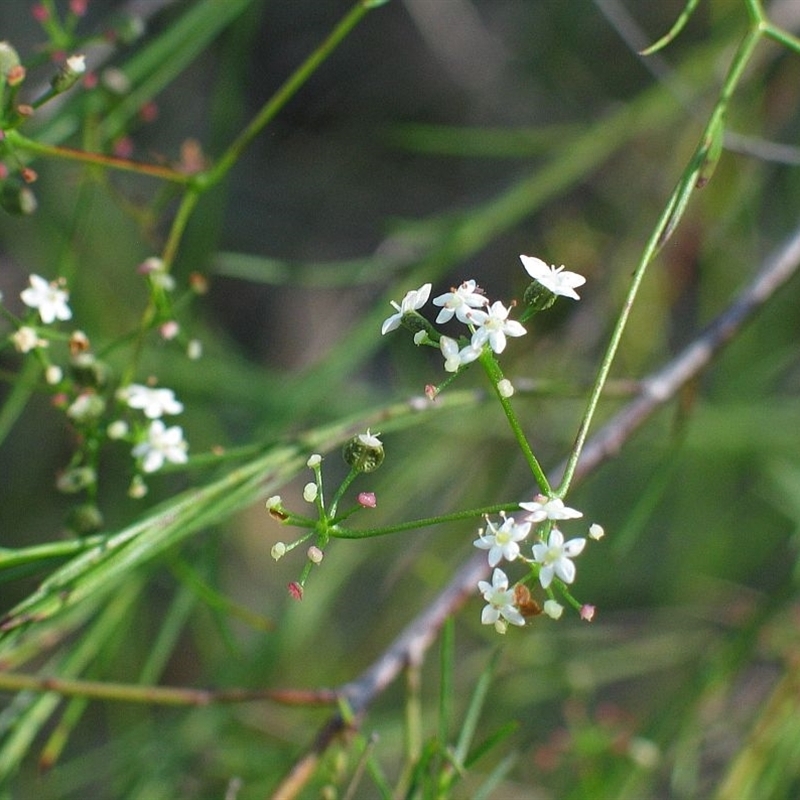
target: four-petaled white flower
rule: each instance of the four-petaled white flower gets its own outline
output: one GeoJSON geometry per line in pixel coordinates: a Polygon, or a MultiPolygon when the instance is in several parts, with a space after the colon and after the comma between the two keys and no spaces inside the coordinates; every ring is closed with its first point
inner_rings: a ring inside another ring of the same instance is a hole
{"type": "Polygon", "coordinates": [[[492,582],[479,581],[478,588],[487,604],[482,610],[481,619],[482,624],[493,624],[498,631],[505,630],[504,620],[515,625],[521,626],[525,625],[525,619],[514,603],[515,597],[513,589],[508,589],[508,578],[502,570],[495,568],[492,577],[492,582]]]}
{"type": "Polygon", "coordinates": [[[481,308],[489,304],[488,298],[482,293],[475,280],[463,281],[459,288],[452,288],[450,292],[440,295],[433,300],[433,304],[442,307],[436,319],[436,323],[441,324],[448,322],[455,315],[458,320],[465,324],[470,322],[468,316],[470,309],[481,308]]]}
{"type": "Polygon", "coordinates": [[[382,335],[394,330],[400,326],[403,316],[411,311],[415,311],[424,306],[429,297],[432,285],[431,283],[427,283],[416,290],[409,291],[402,300],[400,305],[393,301],[390,301],[392,306],[396,309],[396,313],[392,315],[384,321],[381,330],[382,335]]]}
{"type": "Polygon", "coordinates": [[[59,282],[49,282],[35,274],[29,276],[30,286],[21,292],[21,299],[27,306],[38,310],[40,318],[44,324],[50,324],[57,319],[63,321],[71,319],[72,313],[68,303],[68,292],[60,287],[59,282]]]}
{"type": "Polygon", "coordinates": [[[523,502],[519,503],[520,507],[525,510],[531,512],[524,518],[531,523],[538,523],[546,519],[557,520],[575,519],[583,516],[582,512],[565,506],[563,502],[560,498],[548,498],[543,495],[537,495],[532,502],[523,502]]]}
{"type": "Polygon", "coordinates": [[[131,384],[119,391],[120,398],[124,400],[130,408],[141,410],[150,419],[157,419],[166,414],[180,414],[183,410],[183,404],[176,399],[173,391],[166,388],[156,388],[138,384],[131,384]]]}
{"type": "Polygon", "coordinates": [[[586,540],[582,538],[573,539],[565,543],[563,535],[557,528],[553,528],[549,535],[547,543],[541,542],[533,545],[533,561],[541,565],[539,579],[543,588],[548,589],[555,575],[565,583],[572,584],[575,578],[575,566],[570,559],[579,555],[584,548],[586,540]]]}
{"type": "Polygon", "coordinates": [[[519,524],[511,517],[506,517],[499,527],[495,525],[487,518],[487,524],[486,529],[479,529],[479,538],[472,543],[480,549],[488,550],[488,564],[494,568],[502,559],[509,561],[515,560],[520,554],[520,548],[518,542],[523,541],[528,535],[532,525],[527,522],[519,524]]]}
{"type": "Polygon", "coordinates": [[[536,281],[556,295],[568,297],[579,300],[579,296],[574,289],[583,285],[586,281],[585,277],[577,273],[564,270],[564,266],[559,267],[549,266],[539,258],[522,255],[519,256],[527,273],[536,281]]]}
{"type": "Polygon", "coordinates": [[[471,344],[459,349],[458,343],[452,338],[445,336],[441,336],[439,343],[440,349],[445,361],[444,367],[447,372],[456,372],[461,366],[469,363],[479,358],[481,352],[480,348],[476,349],[471,344]]]}
{"type": "Polygon", "coordinates": [[[147,433],[147,439],[136,445],[132,451],[134,457],[141,460],[141,467],[144,472],[149,473],[159,470],[165,462],[178,463],[185,463],[188,459],[187,452],[187,445],[183,438],[183,430],[178,426],[166,427],[162,420],[156,419],[150,423],[147,433]]]}
{"type": "Polygon", "coordinates": [[[527,331],[519,322],[507,319],[511,308],[506,308],[501,301],[496,301],[489,307],[488,312],[478,309],[473,309],[468,312],[468,317],[471,324],[478,329],[473,333],[471,343],[473,348],[481,349],[487,340],[493,352],[499,354],[506,348],[506,336],[517,337],[524,335],[527,331]]]}

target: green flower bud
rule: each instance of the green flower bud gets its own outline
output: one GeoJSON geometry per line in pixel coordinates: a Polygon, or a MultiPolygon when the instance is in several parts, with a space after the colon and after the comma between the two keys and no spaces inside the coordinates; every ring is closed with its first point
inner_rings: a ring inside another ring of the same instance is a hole
{"type": "Polygon", "coordinates": [[[72,87],[81,77],[86,71],[85,57],[82,55],[75,55],[68,57],[65,63],[51,81],[51,85],[54,92],[58,94],[66,91],[72,87]]]}
{"type": "Polygon", "coordinates": [[[379,438],[379,434],[371,434],[368,428],[366,433],[355,436],[346,443],[343,449],[343,457],[346,463],[357,472],[365,473],[374,471],[382,464],[385,455],[383,445],[379,438]]]}
{"type": "Polygon", "coordinates": [[[20,65],[19,55],[14,47],[6,41],[0,41],[0,77],[6,79],[11,71],[20,65]]]}
{"type": "Polygon", "coordinates": [[[79,535],[85,535],[94,533],[101,529],[103,522],[103,517],[99,509],[93,503],[88,503],[77,506],[68,514],[67,522],[68,527],[74,532],[79,535]]]}
{"type": "Polygon", "coordinates": [[[69,494],[74,494],[96,484],[97,480],[97,475],[95,470],[87,466],[82,467],[75,467],[67,470],[59,475],[56,482],[57,489],[61,492],[69,494]]]}
{"type": "Polygon", "coordinates": [[[10,214],[15,215],[29,215],[35,212],[38,204],[35,195],[31,189],[15,178],[12,178],[5,181],[0,189],[0,207],[10,214]]]}
{"type": "Polygon", "coordinates": [[[534,280],[526,289],[523,298],[524,303],[536,312],[545,310],[551,307],[556,301],[557,295],[539,282],[534,280]]]}

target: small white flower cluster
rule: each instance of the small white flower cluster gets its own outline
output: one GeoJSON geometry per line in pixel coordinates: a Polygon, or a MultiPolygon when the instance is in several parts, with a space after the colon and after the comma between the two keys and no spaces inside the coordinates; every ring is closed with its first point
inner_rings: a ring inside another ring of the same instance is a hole
{"type": "MultiPolygon", "coordinates": [[[[508,318],[514,303],[507,307],[500,301],[490,302],[475,280],[470,279],[433,299],[433,304],[441,308],[436,319],[437,324],[448,323],[453,317],[470,328],[470,338],[459,341],[444,335],[438,336],[438,345],[444,359],[445,371],[454,373],[466,365],[478,359],[487,345],[497,355],[505,350],[508,337],[522,337],[527,331],[520,322],[508,318]]],[[[579,299],[575,289],[585,283],[585,278],[578,274],[549,266],[539,258],[520,255],[526,273],[554,296],[562,296],[579,299]]],[[[396,312],[383,322],[381,333],[385,334],[398,328],[406,316],[416,314],[428,301],[433,285],[426,283],[418,289],[407,292],[400,304],[390,301],[396,312]]],[[[416,344],[433,343],[424,327],[415,333],[414,339],[416,344]]],[[[504,397],[513,393],[513,387],[503,387],[504,397]]]]}
{"type": "MultiPolygon", "coordinates": [[[[491,582],[479,581],[478,588],[487,604],[482,611],[481,620],[483,624],[492,624],[498,632],[504,633],[508,624],[524,626],[526,617],[541,612],[537,604],[533,603],[526,585],[528,578],[509,589],[509,577],[497,565],[503,560],[510,562],[519,560],[531,566],[531,576],[537,578],[547,597],[542,610],[548,616],[558,620],[564,609],[554,596],[553,585],[554,578],[567,585],[574,583],[576,572],[573,561],[585,548],[586,538],[575,538],[565,542],[563,534],[557,526],[558,522],[583,517],[582,512],[565,506],[561,499],[539,495],[531,502],[518,503],[521,508],[529,513],[520,521],[502,514],[499,525],[486,518],[486,527],[480,529],[474,544],[477,548],[488,551],[488,562],[493,571],[491,582]],[[537,541],[532,545],[530,557],[525,557],[520,544],[528,539],[533,528],[537,531],[537,541]]],[[[604,534],[603,529],[594,523],[589,530],[589,538],[600,539],[604,534]]],[[[593,607],[585,606],[580,608],[582,618],[591,618],[589,611],[593,607]]]]}
{"type": "Polygon", "coordinates": [[[162,468],[165,463],[185,463],[187,459],[187,447],[181,427],[176,425],[168,428],[161,418],[164,414],[174,415],[183,412],[183,404],[176,399],[173,391],[169,389],[152,387],[139,384],[131,384],[117,391],[117,398],[126,403],[129,408],[142,411],[149,421],[146,429],[136,437],[137,441],[132,451],[133,457],[138,460],[143,472],[152,473],[162,468]]]}
{"type": "MultiPolygon", "coordinates": [[[[82,331],[74,331],[68,338],[72,367],[94,375],[93,382],[66,382],[62,368],[49,362],[49,355],[45,350],[50,344],[47,331],[42,327],[71,320],[73,315],[69,302],[69,296],[64,279],[49,281],[33,273],[29,278],[29,286],[19,294],[23,304],[37,313],[38,321],[32,314],[24,320],[16,320],[17,330],[8,338],[18,352],[26,354],[37,349],[45,367],[45,378],[49,384],[61,389],[57,398],[74,424],[94,426],[107,411],[107,401],[99,387],[109,383],[105,365],[101,365],[91,353],[89,339],[82,331]]],[[[152,473],[162,468],[165,463],[185,463],[187,459],[187,446],[181,426],[167,427],[161,418],[165,415],[176,415],[184,410],[171,389],[133,383],[116,390],[116,398],[129,408],[142,413],[147,421],[143,424],[135,420],[131,425],[123,418],[112,421],[105,429],[110,440],[128,440],[133,444],[132,454],[142,473],[152,473]]],[[[150,259],[149,272],[155,274],[154,283],[159,276],[161,268],[160,259],[150,259]]],[[[167,292],[174,287],[167,273],[158,285],[167,292]]],[[[140,497],[145,490],[139,476],[134,482],[139,488],[130,492],[140,497]]],[[[70,62],[70,68],[79,71],[82,61],[70,62]]]]}

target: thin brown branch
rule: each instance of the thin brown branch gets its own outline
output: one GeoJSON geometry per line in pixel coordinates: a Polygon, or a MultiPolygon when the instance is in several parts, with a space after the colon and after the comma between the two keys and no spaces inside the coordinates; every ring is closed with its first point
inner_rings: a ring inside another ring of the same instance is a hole
{"type": "MultiPolygon", "coordinates": [[[[682,387],[697,377],[760,309],[800,268],[800,226],[791,237],[768,258],[754,278],[728,307],[676,357],[641,382],[639,394],[600,429],[587,443],[575,473],[576,480],[584,478],[617,454],[628,439],[656,410],[676,396],[682,387]]],[[[475,590],[476,582],[490,572],[484,554],[478,553],[465,562],[435,600],[405,628],[378,659],[355,679],[341,687],[340,694],[347,699],[354,714],[359,718],[407,664],[419,664],[447,617],[455,612],[475,590]]],[[[320,730],[312,744],[271,796],[271,800],[290,800],[296,796],[313,773],[312,767],[328,747],[347,727],[340,713],[331,717],[320,730]]],[[[565,465],[556,468],[552,484],[556,485],[565,465]]]]}

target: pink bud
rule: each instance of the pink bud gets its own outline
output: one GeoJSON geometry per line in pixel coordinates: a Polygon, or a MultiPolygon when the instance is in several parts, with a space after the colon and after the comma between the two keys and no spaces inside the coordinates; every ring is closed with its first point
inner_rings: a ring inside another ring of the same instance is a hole
{"type": "Polygon", "coordinates": [[[49,19],[50,15],[46,7],[44,7],[41,3],[37,3],[32,7],[31,12],[35,20],[39,22],[43,22],[49,19]]]}
{"type": "Polygon", "coordinates": [[[180,330],[179,324],[175,320],[171,320],[164,323],[159,327],[159,331],[163,339],[168,340],[168,341],[174,339],[178,334],[180,330]]]}
{"type": "Polygon", "coordinates": [[[580,610],[580,616],[582,620],[590,622],[593,620],[595,612],[595,606],[588,604],[584,604],[580,610]]]}
{"type": "Polygon", "coordinates": [[[427,384],[425,387],[425,394],[431,401],[435,400],[438,391],[437,387],[431,384],[427,384]]]}
{"type": "Polygon", "coordinates": [[[375,508],[377,504],[376,496],[374,492],[360,492],[357,498],[358,503],[363,507],[368,508],[375,508]]]}
{"type": "Polygon", "coordinates": [[[303,597],[303,588],[298,582],[294,582],[294,581],[288,584],[288,589],[289,593],[293,599],[300,601],[303,597]]]}

